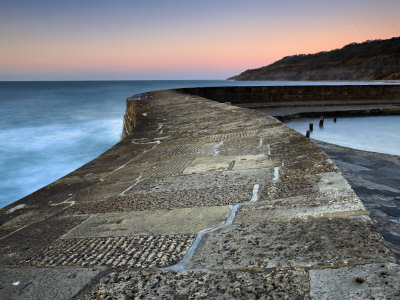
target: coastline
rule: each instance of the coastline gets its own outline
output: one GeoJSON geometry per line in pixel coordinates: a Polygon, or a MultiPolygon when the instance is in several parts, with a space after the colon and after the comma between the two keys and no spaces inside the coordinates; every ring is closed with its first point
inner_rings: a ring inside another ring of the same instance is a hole
{"type": "Polygon", "coordinates": [[[333,297],[342,298],[350,293],[370,297],[378,292],[381,296],[394,297],[398,291],[400,269],[361,201],[326,154],[305,137],[264,113],[214,101],[200,96],[172,90],[166,90],[143,94],[140,101],[128,99],[125,121],[126,138],[91,162],[50,185],[0,211],[1,228],[0,245],[1,281],[4,294],[19,297],[41,293],[41,298],[65,298],[90,299],[94,297],[142,296],[149,297],[168,295],[190,297],[194,295],[221,296],[232,298],[241,296],[270,295],[280,297],[313,299],[328,294],[333,297]],[[183,260],[200,235],[202,239],[182,271],[168,269],[183,260]],[[337,291],[337,283],[348,286],[345,291],[337,291]],[[365,278],[366,284],[361,285],[355,278],[365,278]]]}
{"type": "MultiPolygon", "coordinates": [[[[199,81],[192,80],[186,81],[119,81],[29,82],[0,82],[0,100],[3,104],[4,117],[1,121],[3,125],[0,131],[0,139],[3,143],[2,153],[0,163],[4,167],[0,176],[0,207],[7,205],[64,176],[68,173],[88,162],[114,145],[120,138],[121,126],[126,96],[154,90],[160,90],[183,87],[203,86],[250,85],[298,85],[304,83],[294,82],[233,82],[213,80],[199,81]],[[106,119],[116,124],[117,129],[106,123],[106,119]],[[98,137],[97,132],[104,132],[107,136],[98,137]],[[40,108],[47,106],[46,111],[40,108]]],[[[323,82],[313,83],[309,84],[336,84],[323,82]]]]}

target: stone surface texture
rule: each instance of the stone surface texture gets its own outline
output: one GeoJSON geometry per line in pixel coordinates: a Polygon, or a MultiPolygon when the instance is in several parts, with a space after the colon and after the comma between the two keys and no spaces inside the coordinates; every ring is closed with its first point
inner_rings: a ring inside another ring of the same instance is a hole
{"type": "Polygon", "coordinates": [[[398,263],[400,262],[400,157],[398,156],[358,150],[317,141],[313,141],[328,154],[339,168],[366,208],[368,212],[386,241],[394,253],[398,263]]]}
{"type": "Polygon", "coordinates": [[[167,90],[137,95],[128,99],[124,125],[124,139],[99,157],[66,176],[0,211],[0,298],[5,299],[177,299],[323,299],[344,299],[344,292],[357,297],[398,298],[398,267],[392,254],[361,202],[329,157],[310,141],[272,117],[256,111],[221,103],[179,91],[167,90]]]}

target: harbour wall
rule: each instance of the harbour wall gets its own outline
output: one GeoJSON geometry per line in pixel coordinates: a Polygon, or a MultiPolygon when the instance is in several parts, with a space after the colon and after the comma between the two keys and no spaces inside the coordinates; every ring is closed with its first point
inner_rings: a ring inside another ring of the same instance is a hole
{"type": "Polygon", "coordinates": [[[186,299],[199,297],[237,299],[262,297],[296,299],[342,299],[347,297],[372,298],[397,298],[400,272],[393,255],[359,199],[328,156],[305,137],[264,113],[210,100],[203,97],[173,90],[164,90],[134,96],[128,99],[124,123],[124,139],[88,164],[34,193],[0,210],[0,284],[4,298],[78,299],[139,298],[165,298],[186,299]]]}
{"type": "Polygon", "coordinates": [[[245,108],[256,109],[262,112],[277,118],[281,121],[294,118],[305,117],[334,116],[361,116],[384,115],[396,115],[400,114],[400,85],[344,85],[336,86],[328,85],[326,86],[256,86],[224,87],[188,88],[176,90],[179,92],[199,96],[221,102],[228,102],[234,105],[245,108]]]}
{"type": "Polygon", "coordinates": [[[221,102],[230,102],[233,104],[241,103],[264,102],[285,102],[308,101],[331,101],[340,100],[344,101],[351,100],[378,100],[384,102],[387,100],[400,100],[400,85],[341,85],[337,86],[329,85],[324,86],[245,86],[223,87],[187,88],[177,90],[188,94],[195,95],[221,102]]]}

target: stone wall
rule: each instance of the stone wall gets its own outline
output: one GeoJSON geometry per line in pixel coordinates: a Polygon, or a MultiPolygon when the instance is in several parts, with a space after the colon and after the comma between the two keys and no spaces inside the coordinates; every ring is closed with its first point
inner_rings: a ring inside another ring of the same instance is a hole
{"type": "Polygon", "coordinates": [[[125,114],[123,120],[123,125],[122,138],[124,138],[133,133],[133,128],[134,128],[136,124],[136,111],[135,107],[137,103],[130,98],[129,97],[126,101],[126,109],[125,114]]]}
{"type": "Polygon", "coordinates": [[[328,85],[324,86],[245,86],[223,87],[188,88],[178,89],[177,91],[193,95],[196,95],[221,102],[230,102],[233,104],[241,103],[264,102],[316,101],[353,100],[396,100],[400,99],[400,85],[341,85],[339,86],[328,85]]]}

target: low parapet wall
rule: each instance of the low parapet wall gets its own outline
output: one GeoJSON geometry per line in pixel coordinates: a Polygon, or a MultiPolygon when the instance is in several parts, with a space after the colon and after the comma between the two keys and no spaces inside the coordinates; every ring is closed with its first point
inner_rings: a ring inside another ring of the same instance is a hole
{"type": "Polygon", "coordinates": [[[264,102],[285,102],[308,101],[323,101],[346,100],[400,100],[400,85],[325,85],[320,86],[245,86],[223,87],[184,88],[177,91],[193,95],[197,95],[206,98],[221,102],[230,102],[233,104],[241,103],[264,102]]]}
{"type": "Polygon", "coordinates": [[[250,86],[228,87],[215,87],[195,88],[177,89],[178,92],[199,96],[221,102],[228,102],[241,107],[256,109],[282,120],[300,117],[337,116],[358,116],[381,115],[395,115],[400,114],[400,85],[342,85],[338,86],[329,85],[325,86],[250,86]]]}

